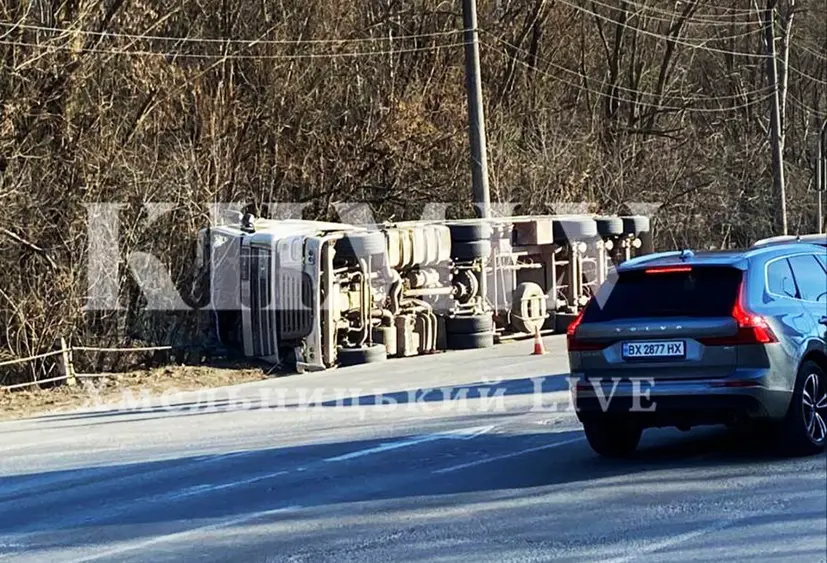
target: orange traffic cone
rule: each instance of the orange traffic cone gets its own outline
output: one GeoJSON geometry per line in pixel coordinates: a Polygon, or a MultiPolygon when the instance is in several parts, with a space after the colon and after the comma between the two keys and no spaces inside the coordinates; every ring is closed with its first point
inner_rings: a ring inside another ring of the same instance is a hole
{"type": "Polygon", "coordinates": [[[546,351],[541,337],[540,332],[539,326],[535,326],[534,350],[532,355],[545,355],[546,351]]]}

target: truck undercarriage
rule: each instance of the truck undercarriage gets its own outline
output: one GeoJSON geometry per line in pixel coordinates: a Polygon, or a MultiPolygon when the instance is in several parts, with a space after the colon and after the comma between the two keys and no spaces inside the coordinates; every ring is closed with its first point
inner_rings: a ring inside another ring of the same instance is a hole
{"type": "Polygon", "coordinates": [[[640,253],[650,228],[646,217],[524,216],[482,220],[402,222],[365,226],[297,220],[281,221],[255,218],[211,227],[201,232],[202,269],[207,275],[212,329],[223,346],[275,364],[290,364],[300,371],[313,371],[447,350],[490,347],[500,340],[548,331],[563,332],[611,270],[612,265],[640,253]]]}

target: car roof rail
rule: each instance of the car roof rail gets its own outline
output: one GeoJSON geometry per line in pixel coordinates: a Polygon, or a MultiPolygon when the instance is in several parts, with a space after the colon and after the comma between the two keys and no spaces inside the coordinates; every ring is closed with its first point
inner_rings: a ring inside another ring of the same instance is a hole
{"type": "Polygon", "coordinates": [[[823,233],[803,234],[799,233],[795,235],[779,235],[758,240],[751,245],[752,248],[758,248],[788,243],[820,244],[822,245],[827,243],[827,234],[823,233]]]}

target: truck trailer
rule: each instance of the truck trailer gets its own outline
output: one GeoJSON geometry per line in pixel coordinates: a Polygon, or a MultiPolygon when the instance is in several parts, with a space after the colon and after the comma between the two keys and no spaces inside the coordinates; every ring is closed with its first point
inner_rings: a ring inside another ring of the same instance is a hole
{"type": "Polygon", "coordinates": [[[276,220],[247,216],[200,231],[199,256],[209,295],[210,326],[223,347],[274,364],[293,366],[299,373],[451,350],[489,347],[504,339],[546,332],[562,332],[608,276],[613,264],[638,255],[650,226],[646,217],[522,216],[450,221],[414,221],[364,225],[302,220],[276,220]]]}

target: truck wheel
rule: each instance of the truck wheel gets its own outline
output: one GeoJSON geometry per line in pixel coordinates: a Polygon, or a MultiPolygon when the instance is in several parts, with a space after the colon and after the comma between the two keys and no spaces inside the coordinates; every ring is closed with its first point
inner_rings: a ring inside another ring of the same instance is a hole
{"type": "Polygon", "coordinates": [[[446,317],[446,332],[453,334],[463,334],[486,333],[492,332],[494,327],[492,313],[483,315],[462,317],[446,317]]]}
{"type": "Polygon", "coordinates": [[[545,321],[547,309],[546,304],[546,297],[541,287],[533,282],[524,282],[517,286],[512,294],[511,313],[511,324],[515,330],[519,332],[533,334],[536,328],[540,328],[545,321]]]}
{"type": "Polygon", "coordinates": [[[811,455],[823,452],[827,441],[827,376],[816,362],[804,361],[800,367],[797,375],[795,387],[787,414],[781,425],[780,439],[782,447],[792,455],[811,455]]]}
{"type": "Polygon", "coordinates": [[[453,243],[477,241],[480,240],[490,240],[493,229],[488,223],[472,223],[470,224],[449,224],[450,236],[453,243]]]}
{"type": "Polygon", "coordinates": [[[337,254],[349,258],[365,258],[379,256],[385,256],[387,252],[387,244],[384,233],[380,232],[371,232],[367,233],[360,233],[348,234],[337,243],[336,248],[337,254]]]}
{"type": "Polygon", "coordinates": [[[489,348],[494,346],[494,336],[493,332],[484,332],[464,334],[458,334],[447,332],[447,345],[448,349],[459,350],[489,348]]]}
{"type": "Polygon", "coordinates": [[[620,417],[597,416],[585,420],[583,424],[587,440],[594,451],[603,457],[620,458],[630,456],[636,449],[642,435],[642,428],[631,421],[620,417]]]}
{"type": "Polygon", "coordinates": [[[597,230],[600,236],[605,238],[615,236],[620,236],[624,234],[624,223],[622,219],[618,217],[600,217],[595,219],[597,230]]]}
{"type": "Polygon", "coordinates": [[[478,240],[474,241],[462,242],[452,244],[452,256],[455,261],[470,261],[489,257],[491,253],[491,245],[490,240],[478,240]]]}
{"type": "Polygon", "coordinates": [[[591,218],[574,218],[566,218],[554,219],[552,225],[553,237],[555,242],[562,243],[570,241],[582,241],[590,239],[597,236],[598,232],[595,220],[591,218]]]}
{"type": "Polygon", "coordinates": [[[632,235],[637,236],[650,230],[650,222],[648,217],[642,216],[625,216],[620,218],[623,222],[623,235],[632,235]]]}
{"type": "Polygon", "coordinates": [[[344,367],[383,361],[387,359],[387,352],[385,346],[381,344],[374,344],[373,346],[369,346],[358,348],[339,348],[337,352],[340,367],[344,367]]]}

